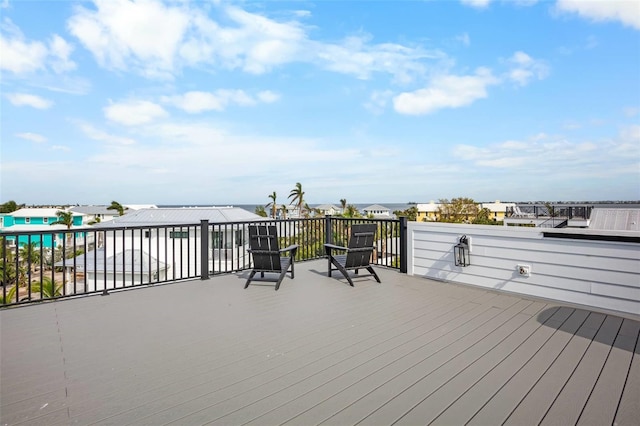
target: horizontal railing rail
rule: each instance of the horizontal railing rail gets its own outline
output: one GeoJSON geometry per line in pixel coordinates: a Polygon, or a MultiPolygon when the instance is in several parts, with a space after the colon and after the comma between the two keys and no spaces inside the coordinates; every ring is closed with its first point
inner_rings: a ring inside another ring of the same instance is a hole
{"type": "Polygon", "coordinates": [[[515,208],[510,206],[506,208],[505,216],[508,218],[517,218],[521,217],[532,218],[557,217],[562,217],[570,219],[577,219],[585,220],[589,219],[594,206],[577,206],[555,205],[550,206],[530,205],[520,205],[515,208]]]}
{"type": "Polygon", "coordinates": [[[65,230],[5,232],[0,233],[0,306],[9,306],[51,299],[100,293],[108,295],[109,291],[190,279],[207,279],[212,275],[240,272],[251,268],[251,259],[248,250],[248,226],[265,222],[277,226],[280,247],[297,244],[296,261],[306,261],[325,257],[324,243],[344,245],[348,240],[350,226],[356,223],[376,223],[378,232],[372,263],[406,272],[406,219],[351,219],[328,216],[319,218],[252,221],[221,223],[170,224],[149,226],[112,227],[105,223],[98,226],[65,230]]]}

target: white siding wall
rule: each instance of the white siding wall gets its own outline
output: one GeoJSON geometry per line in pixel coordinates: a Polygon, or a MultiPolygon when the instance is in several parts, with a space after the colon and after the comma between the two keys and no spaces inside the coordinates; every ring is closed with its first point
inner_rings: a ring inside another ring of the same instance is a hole
{"type": "Polygon", "coordinates": [[[542,235],[542,229],[434,223],[408,222],[408,274],[479,286],[636,314],[640,314],[640,243],[549,238],[542,235]],[[453,248],[461,235],[471,236],[471,265],[466,267],[454,267],[453,248]],[[523,277],[518,274],[517,264],[531,265],[531,276],[523,277]]]}

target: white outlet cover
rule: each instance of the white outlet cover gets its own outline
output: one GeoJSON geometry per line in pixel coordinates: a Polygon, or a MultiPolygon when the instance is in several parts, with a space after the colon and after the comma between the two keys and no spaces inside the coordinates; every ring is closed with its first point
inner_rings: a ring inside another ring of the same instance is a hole
{"type": "Polygon", "coordinates": [[[518,265],[517,266],[518,275],[527,277],[531,275],[531,266],[529,265],[520,264],[518,265]]]}

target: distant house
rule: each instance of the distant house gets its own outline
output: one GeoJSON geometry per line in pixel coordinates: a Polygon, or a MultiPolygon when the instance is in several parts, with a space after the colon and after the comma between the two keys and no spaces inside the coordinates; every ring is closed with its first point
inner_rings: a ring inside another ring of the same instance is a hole
{"type": "Polygon", "coordinates": [[[363,210],[364,214],[368,216],[371,215],[375,217],[391,217],[391,214],[390,209],[381,205],[375,204],[364,208],[363,210]]]}
{"type": "Polygon", "coordinates": [[[228,269],[245,261],[245,249],[248,244],[246,226],[233,222],[249,222],[262,221],[266,219],[241,208],[233,207],[195,207],[193,208],[149,208],[132,211],[122,216],[116,217],[112,220],[96,224],[91,228],[97,231],[104,230],[97,236],[98,248],[104,247],[108,253],[119,252],[129,249],[142,250],[161,260],[171,260],[169,268],[173,268],[174,272],[194,272],[199,268],[201,244],[200,220],[208,220],[210,224],[229,224],[222,226],[209,226],[208,247],[210,251],[210,271],[228,269]],[[132,228],[128,232],[108,231],[111,227],[132,228]]]}
{"type": "Polygon", "coordinates": [[[141,284],[146,284],[166,280],[167,276],[168,265],[160,261],[142,250],[134,250],[130,249],[105,257],[105,249],[91,250],[77,257],[57,262],[55,267],[64,267],[67,275],[66,282],[66,294],[80,293],[112,289],[141,284]]]}
{"type": "Polygon", "coordinates": [[[85,205],[83,206],[75,206],[68,209],[75,214],[82,215],[82,224],[93,224],[114,219],[116,217],[120,214],[115,210],[108,210],[107,208],[108,206],[85,205]]]}
{"type": "MultiPolygon", "coordinates": [[[[492,203],[477,203],[478,209],[488,209],[490,213],[489,218],[495,221],[500,221],[504,220],[507,211],[512,210],[517,207],[515,203],[503,203],[498,200],[492,203]]],[[[417,204],[417,208],[418,212],[416,220],[423,222],[431,222],[440,220],[440,210],[443,204],[430,201],[429,203],[417,204]]],[[[472,221],[475,217],[471,217],[467,218],[472,221]]]]}
{"type": "Polygon", "coordinates": [[[321,214],[326,215],[335,215],[342,214],[343,212],[341,208],[336,206],[332,204],[322,204],[315,207],[316,211],[317,211],[321,214]]]}
{"type": "MultiPolygon", "coordinates": [[[[57,212],[66,210],[62,208],[23,208],[11,213],[0,215],[0,232],[21,232],[16,241],[16,236],[6,236],[7,245],[22,245],[32,243],[45,248],[55,248],[62,244],[65,237],[65,233],[45,233],[41,238],[40,233],[47,231],[59,230],[64,231],[68,229],[66,225],[53,224],[58,221],[57,212]]],[[[71,230],[83,226],[83,215],[74,213],[72,216],[73,224],[71,230]]],[[[80,232],[76,232],[76,241],[82,244],[84,237],[84,233],[80,232]]]]}
{"type": "Polygon", "coordinates": [[[428,203],[420,203],[416,205],[417,209],[417,214],[416,221],[423,222],[433,222],[439,220],[439,211],[441,204],[431,201],[428,203]]]}
{"type": "MultiPolygon", "coordinates": [[[[111,220],[119,216],[118,210],[109,209],[107,205],[82,205],[69,208],[68,210],[83,216],[83,224],[93,224],[111,220]]],[[[154,205],[135,205],[123,205],[124,209],[124,214],[130,213],[136,210],[147,209],[154,209],[158,207],[154,205]]]]}
{"type": "Polygon", "coordinates": [[[493,221],[502,221],[505,219],[507,211],[513,211],[517,207],[516,203],[503,203],[497,200],[493,203],[481,203],[480,208],[482,209],[487,208],[490,212],[490,219],[493,219],[493,221]]]}

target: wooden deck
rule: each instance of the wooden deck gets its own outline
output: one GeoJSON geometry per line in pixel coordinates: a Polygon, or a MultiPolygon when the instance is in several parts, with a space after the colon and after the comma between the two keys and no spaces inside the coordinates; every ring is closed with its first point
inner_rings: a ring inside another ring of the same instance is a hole
{"type": "Polygon", "coordinates": [[[472,425],[594,424],[640,425],[640,322],[631,316],[626,318],[495,292],[418,278],[379,268],[382,285],[369,278],[357,278],[353,289],[343,280],[325,277],[326,261],[296,264],[296,279],[285,278],[278,293],[270,286],[252,285],[244,291],[244,274],[213,277],[206,281],[191,281],[0,311],[1,330],[0,425],[45,425],[90,424],[113,425],[290,424],[365,425],[415,424],[472,425]]]}

